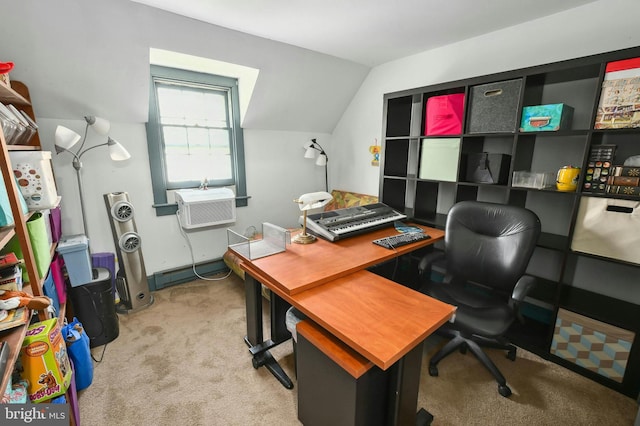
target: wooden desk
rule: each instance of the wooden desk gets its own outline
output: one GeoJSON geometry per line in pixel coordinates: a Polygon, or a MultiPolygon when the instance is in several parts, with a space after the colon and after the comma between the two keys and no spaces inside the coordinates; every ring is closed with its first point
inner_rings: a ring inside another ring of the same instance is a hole
{"type": "Polygon", "coordinates": [[[293,305],[352,348],[384,370],[388,370],[393,384],[388,395],[390,424],[415,424],[422,349],[422,341],[451,317],[456,309],[363,269],[434,243],[444,237],[443,231],[422,227],[432,238],[391,250],[372,244],[372,240],[397,233],[393,228],[376,231],[333,243],[322,240],[310,245],[290,245],[283,253],[255,260],[243,259],[240,265],[245,271],[245,283],[247,315],[247,334],[245,340],[252,354],[254,367],[266,366],[288,389],[293,387],[292,382],[269,353],[269,349],[291,338],[284,324],[284,316],[289,305],[293,305]],[[262,332],[262,307],[260,282],[271,289],[271,339],[264,342],[262,332]]]}
{"type": "Polygon", "coordinates": [[[349,274],[394,258],[431,244],[444,238],[444,231],[438,229],[420,226],[432,238],[390,250],[371,243],[375,239],[397,234],[394,228],[387,228],[356,236],[335,242],[329,242],[319,238],[314,244],[292,244],[288,246],[285,252],[251,261],[243,257],[245,263],[249,263],[271,281],[271,285],[277,288],[287,295],[293,295],[349,274]]]}

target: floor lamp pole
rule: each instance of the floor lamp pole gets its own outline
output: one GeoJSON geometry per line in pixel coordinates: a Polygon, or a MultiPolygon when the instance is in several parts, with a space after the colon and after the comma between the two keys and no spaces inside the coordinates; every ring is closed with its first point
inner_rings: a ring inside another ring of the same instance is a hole
{"type": "Polygon", "coordinates": [[[88,231],[88,227],[86,221],[85,208],[84,204],[83,189],[82,179],[81,175],[82,163],[78,158],[74,158],[73,162],[73,166],[76,171],[78,187],[79,191],[79,195],[81,210],[82,219],[84,234],[89,239],[88,231]]]}

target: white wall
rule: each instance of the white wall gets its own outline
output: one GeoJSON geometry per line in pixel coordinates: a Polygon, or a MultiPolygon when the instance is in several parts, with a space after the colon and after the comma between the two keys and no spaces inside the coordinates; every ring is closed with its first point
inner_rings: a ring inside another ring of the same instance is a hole
{"type": "MultiPolygon", "coordinates": [[[[282,226],[294,226],[299,212],[291,200],[302,193],[324,189],[324,172],[311,161],[302,159],[302,144],[315,137],[329,153],[329,187],[378,194],[379,169],[372,166],[368,147],[381,139],[383,93],[639,45],[640,33],[637,29],[640,3],[635,0],[602,0],[574,10],[375,67],[367,77],[367,68],[356,64],[159,11],[125,0],[57,0],[53,2],[23,0],[4,3],[0,21],[3,31],[2,60],[17,63],[11,78],[22,80],[30,87],[44,150],[53,150],[53,132],[58,123],[83,133],[82,115],[95,114],[112,120],[111,136],[120,142],[132,153],[132,159],[121,164],[103,160],[108,156],[101,148],[85,155],[83,169],[89,231],[93,251],[113,251],[113,242],[102,194],[115,191],[128,191],[136,211],[136,223],[142,239],[147,273],[190,264],[190,255],[174,217],[156,217],[153,208],[144,124],[147,112],[148,72],[148,49],[154,47],[260,68],[260,76],[244,122],[249,207],[238,209],[238,221],[232,228],[239,231],[269,221],[282,226]]],[[[63,228],[66,234],[81,230],[76,182],[69,156],[54,156],[54,168],[63,202],[63,228]]],[[[226,227],[190,232],[196,261],[220,258],[226,246],[226,227]]]]}
{"type": "MultiPolygon", "coordinates": [[[[192,260],[188,244],[181,232],[175,216],[155,217],[146,143],[132,143],[146,139],[144,125],[112,122],[111,136],[127,146],[133,158],[124,162],[110,162],[106,149],[99,148],[82,157],[83,167],[82,172],[86,216],[92,252],[114,252],[114,244],[103,194],[111,192],[126,191],[135,209],[134,217],[141,239],[147,274],[190,264],[192,260]]],[[[301,194],[325,189],[323,168],[315,166],[313,160],[303,159],[304,143],[313,137],[324,146],[330,138],[330,134],[295,132],[245,130],[245,154],[247,166],[247,184],[250,207],[237,209],[237,219],[234,224],[190,230],[187,234],[196,262],[220,258],[226,249],[227,241],[226,231],[228,227],[242,234],[252,226],[259,230],[264,221],[284,227],[296,227],[300,209],[292,200],[301,194]]],[[[71,156],[67,154],[55,155],[52,136],[56,125],[61,124],[83,134],[84,122],[64,120],[39,119],[43,150],[54,151],[53,162],[59,192],[62,196],[63,228],[65,234],[82,233],[76,172],[71,165],[71,156]]],[[[88,143],[100,139],[90,129],[88,143]]]]}
{"type": "MultiPolygon", "coordinates": [[[[130,160],[121,163],[109,162],[106,148],[97,148],[82,158],[88,231],[92,252],[115,251],[103,194],[118,191],[127,192],[135,209],[136,225],[141,236],[147,274],[190,264],[191,260],[187,244],[173,216],[156,217],[153,202],[144,122],[148,121],[149,49],[154,47],[257,68],[260,73],[243,122],[249,206],[237,210],[238,221],[230,227],[240,232],[251,226],[260,227],[265,220],[282,226],[296,226],[299,210],[292,200],[301,194],[324,189],[324,170],[303,157],[303,145],[314,137],[325,147],[331,146],[330,133],[368,71],[367,67],[326,55],[211,25],[124,0],[58,0],[54,1],[21,0],[3,3],[0,21],[3,36],[0,60],[16,63],[10,78],[23,81],[30,89],[43,149],[54,152],[53,164],[59,191],[62,196],[63,232],[71,235],[82,231],[76,176],[68,154],[55,156],[53,137],[56,125],[64,125],[83,135],[85,125],[83,115],[97,115],[111,120],[110,136],[123,144],[132,155],[130,160]]],[[[189,232],[196,262],[220,258],[226,249],[226,226],[189,232]]],[[[105,142],[90,130],[88,144],[105,142]]]]}
{"type": "Polygon", "coordinates": [[[382,133],[383,95],[386,93],[505,71],[640,45],[640,31],[637,26],[640,15],[640,2],[636,0],[601,0],[578,8],[402,59],[375,67],[369,74],[333,132],[332,142],[333,166],[331,170],[331,186],[372,194],[378,194],[379,168],[371,167],[368,149],[376,137],[380,142],[382,133]]]}

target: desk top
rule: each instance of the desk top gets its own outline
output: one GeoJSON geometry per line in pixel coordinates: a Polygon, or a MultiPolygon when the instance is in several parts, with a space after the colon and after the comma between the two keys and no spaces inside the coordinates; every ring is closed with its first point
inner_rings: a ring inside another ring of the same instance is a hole
{"type": "Polygon", "coordinates": [[[329,242],[320,238],[314,243],[305,245],[301,244],[292,244],[287,246],[286,251],[270,256],[253,260],[246,259],[236,252],[243,260],[240,266],[247,270],[246,265],[251,263],[253,272],[257,272],[286,295],[294,295],[322,284],[327,283],[335,279],[405,254],[443,239],[445,231],[420,225],[415,225],[423,229],[432,238],[399,247],[394,250],[385,249],[371,242],[376,239],[397,234],[396,230],[392,227],[377,230],[335,242],[329,242]]]}
{"type": "Polygon", "coordinates": [[[382,369],[387,369],[447,321],[454,313],[455,307],[444,303],[382,277],[367,271],[360,271],[290,297],[291,302],[303,313],[382,369]]]}

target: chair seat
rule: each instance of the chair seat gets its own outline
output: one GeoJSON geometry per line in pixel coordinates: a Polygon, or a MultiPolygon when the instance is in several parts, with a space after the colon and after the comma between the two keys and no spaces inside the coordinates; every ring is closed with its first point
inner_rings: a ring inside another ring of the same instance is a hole
{"type": "Polygon", "coordinates": [[[425,294],[457,307],[454,323],[456,329],[463,333],[490,338],[494,338],[503,335],[516,318],[511,308],[505,303],[504,299],[483,294],[479,297],[480,292],[471,292],[461,285],[433,282],[420,290],[425,294]]]}

